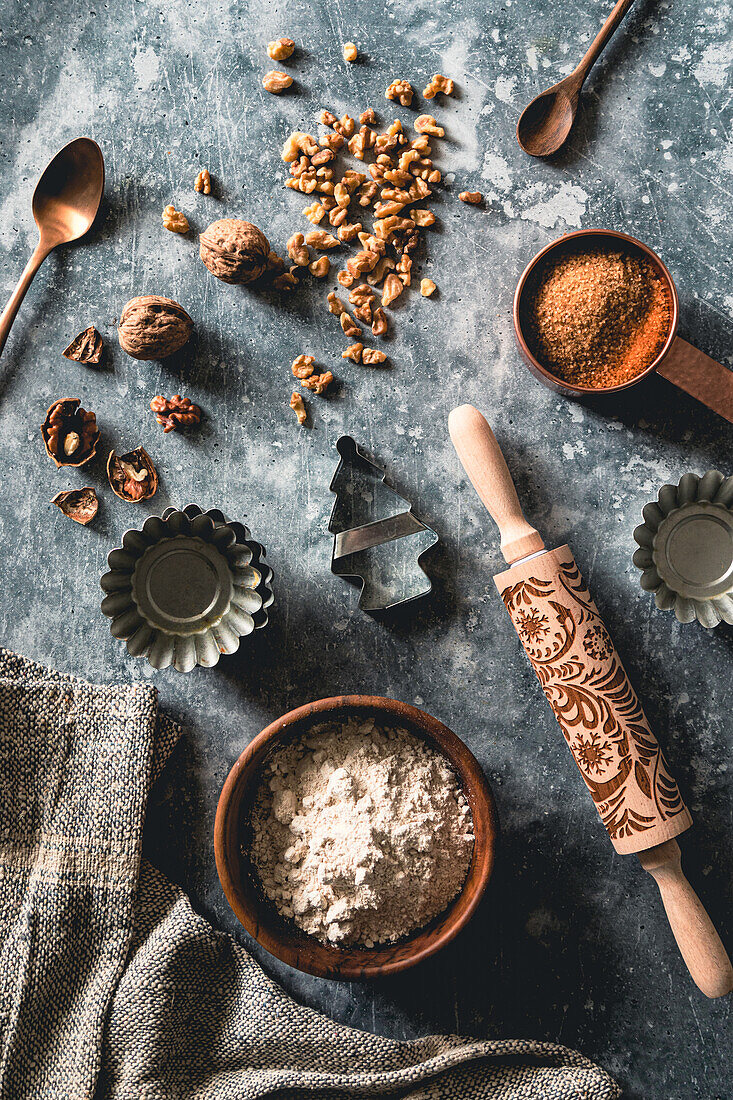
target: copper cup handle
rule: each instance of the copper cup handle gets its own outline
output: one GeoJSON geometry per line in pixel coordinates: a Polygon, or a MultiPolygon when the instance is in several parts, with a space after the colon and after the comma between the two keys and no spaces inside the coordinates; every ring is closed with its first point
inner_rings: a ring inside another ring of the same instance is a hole
{"type": "Polygon", "coordinates": [[[656,368],[657,372],[663,377],[722,417],[733,423],[733,371],[727,368],[696,348],[678,335],[656,368]]]}

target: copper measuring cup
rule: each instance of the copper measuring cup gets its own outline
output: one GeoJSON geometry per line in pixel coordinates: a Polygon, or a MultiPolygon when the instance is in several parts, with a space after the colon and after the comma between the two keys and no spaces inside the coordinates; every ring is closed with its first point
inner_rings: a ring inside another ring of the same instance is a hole
{"type": "Polygon", "coordinates": [[[513,316],[516,339],[522,356],[530,370],[546,385],[555,391],[571,397],[614,394],[637,384],[654,371],[729,421],[733,423],[733,372],[693,346],[677,334],[679,311],[678,295],[670,273],[659,257],[645,244],[621,232],[593,229],[570,233],[552,242],[535,255],[521,275],[514,295],[513,316]],[[555,259],[564,251],[571,251],[586,242],[593,244],[608,244],[628,253],[640,254],[653,265],[663,283],[670,307],[670,323],[668,335],[656,359],[643,371],[631,379],[617,385],[602,388],[576,385],[563,381],[553,374],[535,357],[526,338],[528,309],[537,275],[544,260],[552,253],[555,259]]]}

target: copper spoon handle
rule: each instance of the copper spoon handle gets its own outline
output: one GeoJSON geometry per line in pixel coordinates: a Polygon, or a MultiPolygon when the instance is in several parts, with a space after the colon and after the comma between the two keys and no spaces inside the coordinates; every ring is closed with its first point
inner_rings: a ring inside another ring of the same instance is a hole
{"type": "Polygon", "coordinates": [[[724,996],[733,990],[733,967],[713,923],[682,870],[680,849],[677,841],[673,839],[637,854],[641,864],[656,881],[673,934],[685,963],[698,988],[709,998],[724,996]]]}
{"type": "Polygon", "coordinates": [[[39,240],[38,244],[25,267],[16,287],[0,317],[0,355],[7,340],[11,327],[26,293],[32,281],[40,266],[51,250],[46,244],[39,240]]]}
{"type": "Polygon", "coordinates": [[[597,60],[610,39],[615,32],[634,0],[618,0],[587,52],[572,74],[578,78],[578,92],[589,72],[597,60]]]}

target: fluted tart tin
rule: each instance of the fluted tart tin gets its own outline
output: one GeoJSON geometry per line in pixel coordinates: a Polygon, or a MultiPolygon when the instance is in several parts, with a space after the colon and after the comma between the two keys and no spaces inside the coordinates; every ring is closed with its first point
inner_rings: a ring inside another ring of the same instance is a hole
{"type": "Polygon", "coordinates": [[[659,491],[657,500],[646,504],[643,510],[644,523],[634,530],[634,538],[639,545],[633,556],[634,564],[642,571],[640,581],[642,588],[654,594],[656,606],[662,610],[672,610],[682,624],[698,620],[705,628],[713,628],[722,621],[733,625],[733,476],[726,477],[718,470],[710,470],[701,477],[692,473],[684,474],[677,485],[664,484],[659,491]]]}
{"type": "Polygon", "coordinates": [[[111,619],[110,630],[114,637],[125,640],[130,655],[145,658],[156,670],[172,666],[179,672],[188,672],[197,666],[213,667],[222,655],[236,652],[242,638],[268,623],[268,609],[273,601],[271,569],[266,565],[264,547],[251,538],[250,532],[243,524],[229,521],[218,508],[204,512],[195,504],[180,510],[170,508],[160,516],[149,517],[140,530],[132,529],[124,533],[122,545],[108,554],[109,571],[100,580],[105,596],[100,609],[111,619]]]}

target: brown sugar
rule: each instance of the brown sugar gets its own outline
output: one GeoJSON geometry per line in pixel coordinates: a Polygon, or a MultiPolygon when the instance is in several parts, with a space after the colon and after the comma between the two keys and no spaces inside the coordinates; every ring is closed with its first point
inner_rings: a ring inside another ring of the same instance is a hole
{"type": "Polygon", "coordinates": [[[560,379],[573,385],[597,388],[609,388],[631,380],[650,366],[660,352],[669,333],[671,310],[665,285],[650,261],[641,254],[622,252],[609,247],[598,246],[564,255],[547,263],[538,273],[535,292],[529,304],[527,337],[531,352],[543,366],[560,379]]]}

